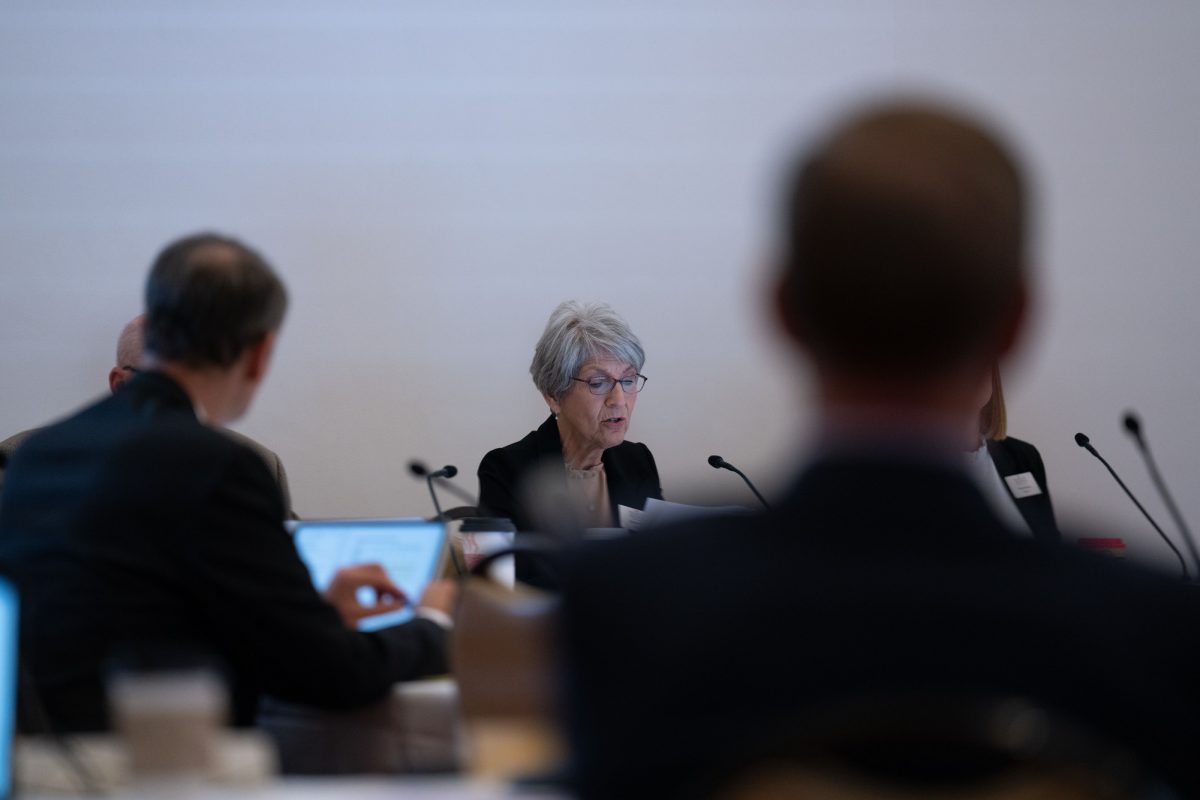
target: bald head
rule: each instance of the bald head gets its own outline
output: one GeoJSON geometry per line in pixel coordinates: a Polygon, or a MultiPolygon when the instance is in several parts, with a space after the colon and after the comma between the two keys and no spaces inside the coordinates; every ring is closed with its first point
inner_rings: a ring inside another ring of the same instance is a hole
{"type": "Polygon", "coordinates": [[[138,315],[124,326],[119,336],[116,353],[116,366],[138,367],[142,358],[143,348],[143,329],[144,315],[138,315]]]}
{"type": "Polygon", "coordinates": [[[871,109],[846,121],[801,160],[795,173],[786,210],[780,298],[790,329],[820,364],[858,373],[897,376],[936,375],[956,368],[966,361],[996,358],[1008,345],[1024,302],[1026,233],[1024,188],[1016,162],[999,140],[979,123],[943,108],[896,105],[871,109]]]}
{"type": "Polygon", "coordinates": [[[143,331],[144,315],[138,315],[124,326],[118,338],[115,365],[110,369],[109,378],[110,391],[115,392],[140,369],[144,348],[143,331]]]}

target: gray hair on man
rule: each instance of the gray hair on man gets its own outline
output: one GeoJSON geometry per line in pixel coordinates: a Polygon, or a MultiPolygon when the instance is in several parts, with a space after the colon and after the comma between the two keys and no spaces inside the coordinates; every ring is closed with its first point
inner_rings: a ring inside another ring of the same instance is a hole
{"type": "Polygon", "coordinates": [[[578,370],[590,359],[611,358],[627,363],[640,373],[644,364],[645,354],[639,339],[634,335],[627,322],[605,303],[581,303],[573,300],[561,303],[554,310],[536,347],[530,370],[533,381],[543,395],[557,398],[565,394],[578,370]]]}

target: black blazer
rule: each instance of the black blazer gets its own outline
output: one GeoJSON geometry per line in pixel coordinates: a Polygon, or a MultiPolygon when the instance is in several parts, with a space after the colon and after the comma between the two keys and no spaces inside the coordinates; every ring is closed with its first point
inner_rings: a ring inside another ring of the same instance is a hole
{"type": "Polygon", "coordinates": [[[787,742],[788,728],[833,703],[923,692],[1027,697],[1132,748],[1195,795],[1200,787],[1194,752],[1200,728],[1200,590],[1154,572],[1070,548],[1011,535],[969,477],[948,467],[850,457],[824,460],[810,467],[773,511],[751,516],[697,521],[642,536],[581,544],[568,558],[560,627],[566,659],[565,702],[575,785],[584,798],[691,797],[690,791],[787,742]]]}
{"type": "Polygon", "coordinates": [[[1044,541],[1061,541],[1061,534],[1057,526],[1049,492],[1044,464],[1038,450],[1031,444],[1013,437],[1000,440],[987,440],[987,449],[1001,479],[1030,472],[1041,490],[1041,494],[1017,498],[1008,482],[1004,480],[1005,487],[1028,525],[1035,538],[1044,541]]]}
{"type": "MultiPolygon", "coordinates": [[[[561,440],[555,418],[552,414],[540,427],[517,442],[488,452],[477,469],[480,486],[479,503],[482,510],[491,515],[511,519],[519,531],[531,531],[536,528],[531,511],[523,506],[519,498],[523,480],[537,467],[548,461],[561,466],[564,482],[566,477],[561,440]]],[[[622,505],[641,510],[649,498],[662,499],[662,489],[653,456],[644,444],[626,441],[605,451],[602,456],[614,521],[618,520],[617,506],[622,505]]]]}
{"type": "Polygon", "coordinates": [[[235,722],[250,723],[259,691],[293,702],[328,707],[351,707],[381,697],[395,681],[446,671],[445,632],[437,624],[421,619],[373,634],[346,629],[336,611],[320,597],[282,524],[285,512],[279,488],[261,458],[251,449],[200,423],[184,390],[164,374],[148,373],[138,377],[117,393],[36,434],[18,449],[9,468],[0,505],[0,567],[17,581],[21,597],[21,654],[53,722],[62,730],[104,729],[110,725],[102,687],[106,662],[122,649],[150,644],[202,649],[216,656],[230,670],[235,690],[235,722]]]}

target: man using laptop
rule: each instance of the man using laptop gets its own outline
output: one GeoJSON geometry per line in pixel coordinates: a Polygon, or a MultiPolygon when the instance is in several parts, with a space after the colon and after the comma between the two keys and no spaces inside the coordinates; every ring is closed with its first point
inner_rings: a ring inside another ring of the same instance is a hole
{"type": "Polygon", "coordinates": [[[746,779],[846,764],[937,783],[995,765],[997,758],[954,757],[968,726],[916,757],[917,745],[955,717],[979,725],[980,733],[1034,748],[1055,730],[1078,730],[1127,749],[1190,796],[1198,792],[1194,750],[1200,738],[1200,593],[1175,579],[1012,534],[963,468],[961,441],[978,427],[978,389],[1020,338],[1030,289],[1026,200],[1021,171],[1003,144],[977,121],[943,108],[895,104],[865,109],[844,121],[801,158],[786,190],[775,310],[786,338],[811,363],[821,439],[790,489],[762,515],[702,521],[582,549],[566,573],[563,610],[569,710],[576,784],[587,798],[742,796],[746,779]],[[1036,707],[1025,728],[987,729],[981,708],[1015,699],[1036,707]],[[870,724],[894,737],[890,747],[844,746],[870,724]]]}
{"type": "Polygon", "coordinates": [[[357,706],[381,697],[393,682],[446,671],[446,633],[442,623],[451,607],[453,588],[432,583],[419,604],[431,610],[406,624],[368,634],[352,627],[363,615],[398,609],[406,600],[378,566],[366,565],[341,572],[320,597],[281,522],[286,515],[279,487],[257,453],[214,429],[243,415],[266,374],[287,303],[283,285],[261,255],[234,239],[203,233],[176,241],[160,252],[146,280],[143,371],[112,395],[30,438],[13,456],[0,504],[0,570],[16,579],[22,599],[22,657],[52,724],[60,730],[104,729],[111,724],[104,696],[104,673],[112,659],[130,651],[201,650],[217,657],[232,678],[235,722],[251,723],[261,692],[296,703],[333,708],[357,706]],[[363,587],[374,591],[377,603],[362,607],[358,598],[363,587]]]}

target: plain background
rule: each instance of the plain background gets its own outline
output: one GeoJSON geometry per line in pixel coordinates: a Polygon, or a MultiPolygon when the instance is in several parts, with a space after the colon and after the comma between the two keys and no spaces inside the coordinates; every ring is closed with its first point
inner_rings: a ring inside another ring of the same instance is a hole
{"type": "Polygon", "coordinates": [[[238,427],[280,453],[288,469],[297,510],[305,516],[428,514],[428,496],[404,469],[409,458],[459,465],[469,490],[481,455],[534,429],[547,413],[526,372],[534,344],[552,307],[562,299],[605,300],[626,316],[647,347],[649,384],[639,401],[631,438],[650,444],[671,499],[750,501],[734,477],[705,465],[711,452],[738,463],[768,489],[783,485],[807,434],[808,398],[764,312],[777,175],[798,143],[846,103],[884,91],[919,91],[981,108],[1010,136],[1037,177],[1042,298],[1029,342],[1008,376],[1011,431],[1042,449],[1059,513],[1125,535],[1135,556],[1169,565],[1170,554],[1072,435],[1086,430],[1164,525],[1172,527],[1119,423],[1122,410],[1137,407],[1185,512],[1200,526],[1197,339],[1200,157],[1200,5],[1192,2],[932,1],[527,2],[38,2],[0,6],[0,434],[42,424],[104,392],[117,332],[139,309],[142,280],[157,249],[179,234],[210,227],[246,238],[275,262],[291,289],[292,305],[272,374],[250,415],[238,427]]]}

